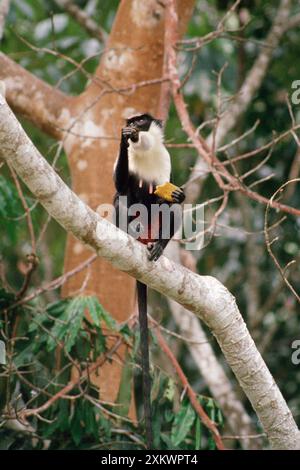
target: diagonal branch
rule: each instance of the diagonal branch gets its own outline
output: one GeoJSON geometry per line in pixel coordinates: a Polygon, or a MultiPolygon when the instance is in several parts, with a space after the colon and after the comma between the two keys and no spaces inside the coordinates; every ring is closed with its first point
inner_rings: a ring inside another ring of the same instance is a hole
{"type": "Polygon", "coordinates": [[[72,99],[33,75],[17,64],[4,54],[0,52],[0,80],[4,81],[6,88],[6,93],[7,101],[15,112],[21,114],[50,136],[60,139],[63,134],[59,128],[60,115],[61,117],[65,107],[68,108],[69,104],[72,99]]]}
{"type": "Polygon", "coordinates": [[[241,386],[251,402],[274,449],[300,449],[300,434],[292,415],[282,395],[254,343],[232,295],[218,280],[210,276],[200,276],[162,256],[157,262],[149,262],[146,248],[93,211],[65,184],[34,146],[11,111],[2,95],[0,95],[0,158],[10,163],[37,199],[58,223],[116,267],[179,303],[191,311],[205,322],[215,336],[226,359],[236,376],[241,386]]]}

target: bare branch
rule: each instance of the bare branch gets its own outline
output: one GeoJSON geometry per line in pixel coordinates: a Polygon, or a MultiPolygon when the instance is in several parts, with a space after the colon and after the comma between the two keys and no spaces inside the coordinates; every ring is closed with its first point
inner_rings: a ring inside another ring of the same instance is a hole
{"type": "MultiPolygon", "coordinates": [[[[253,97],[260,86],[266,74],[275,49],[278,45],[281,38],[285,31],[286,25],[290,12],[291,4],[291,0],[281,0],[277,13],[270,31],[264,43],[269,47],[264,47],[257,58],[248,74],[235,99],[225,112],[219,125],[217,130],[216,137],[217,146],[235,125],[240,117],[245,111],[251,102],[253,97]]],[[[209,144],[213,137],[213,135],[207,139],[209,144]]]]}
{"type": "Polygon", "coordinates": [[[287,278],[286,276],[286,272],[291,263],[294,263],[296,261],[289,262],[283,269],[280,264],[272,250],[271,246],[273,242],[277,241],[277,237],[270,240],[270,228],[268,224],[269,209],[271,205],[273,200],[281,194],[286,186],[287,186],[291,183],[300,183],[300,178],[296,178],[296,179],[286,182],[281,186],[277,190],[270,199],[270,204],[268,204],[265,213],[264,230],[267,249],[284,282],[293,294],[300,304],[300,296],[287,278]]]}
{"type": "MultiPolygon", "coordinates": [[[[269,33],[264,43],[269,47],[264,47],[257,58],[248,74],[235,99],[231,105],[227,109],[219,123],[215,138],[212,132],[207,139],[207,143],[209,147],[212,145],[213,137],[218,148],[230,130],[234,128],[241,116],[246,110],[251,102],[255,94],[261,85],[266,74],[275,49],[278,45],[281,38],[285,31],[290,12],[291,0],[281,0],[275,19],[269,33]]],[[[193,180],[198,173],[199,166],[203,165],[201,162],[203,156],[200,155],[189,178],[193,180]]],[[[200,185],[195,183],[191,188],[191,197],[195,200],[199,197],[200,185]]]]}

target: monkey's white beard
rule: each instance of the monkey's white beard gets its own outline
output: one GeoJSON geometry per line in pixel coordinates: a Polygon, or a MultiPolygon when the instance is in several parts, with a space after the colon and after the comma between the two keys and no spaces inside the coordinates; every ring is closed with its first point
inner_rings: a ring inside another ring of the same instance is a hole
{"type": "Polygon", "coordinates": [[[154,122],[152,122],[148,132],[141,131],[139,134],[139,140],[135,143],[129,140],[128,156],[129,160],[129,171],[135,174],[140,178],[151,183],[153,181],[157,184],[162,184],[170,180],[171,166],[170,156],[163,142],[163,133],[160,127],[154,122]]]}

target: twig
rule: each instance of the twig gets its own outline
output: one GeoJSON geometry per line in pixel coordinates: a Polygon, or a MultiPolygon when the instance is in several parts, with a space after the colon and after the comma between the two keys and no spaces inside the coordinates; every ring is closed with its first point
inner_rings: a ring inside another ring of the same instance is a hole
{"type": "Polygon", "coordinates": [[[22,287],[21,287],[20,291],[16,294],[16,299],[18,300],[22,299],[28,288],[32,277],[32,275],[39,263],[38,257],[33,253],[26,255],[26,259],[28,264],[28,268],[26,272],[22,287]]]}
{"type": "Polygon", "coordinates": [[[120,337],[109,350],[100,357],[99,357],[95,363],[89,366],[82,372],[81,376],[74,376],[69,382],[69,383],[42,405],[37,408],[33,409],[25,409],[19,412],[18,415],[19,419],[25,419],[28,417],[33,415],[36,416],[45,411],[51,406],[59,399],[64,397],[66,395],[77,385],[81,383],[89,377],[92,372],[93,372],[103,365],[117,350],[121,346],[122,340],[120,337]]]}
{"type": "MultiPolygon", "coordinates": [[[[168,62],[168,73],[171,83],[171,89],[174,102],[177,112],[183,128],[196,148],[199,154],[205,161],[208,165],[215,180],[219,187],[224,191],[234,191],[238,190],[246,195],[250,198],[262,204],[269,205],[273,208],[289,213],[296,216],[300,216],[300,210],[272,200],[272,202],[267,198],[253,191],[241,183],[238,178],[229,173],[203,138],[199,135],[197,136],[195,130],[188,113],[186,104],[180,90],[180,81],[176,64],[176,57],[175,46],[177,42],[178,35],[177,30],[178,24],[178,20],[175,6],[173,0],[168,0],[166,14],[166,33],[165,37],[166,51],[168,62]],[[224,177],[227,182],[222,181],[224,177]]],[[[290,2],[287,0],[282,0],[283,5],[290,2]]]]}
{"type": "Polygon", "coordinates": [[[26,303],[46,291],[58,288],[63,284],[71,277],[75,275],[87,267],[97,259],[97,255],[95,253],[86,260],[81,263],[73,269],[51,281],[49,284],[40,287],[33,292],[27,296],[22,298],[22,299],[8,307],[8,310],[13,309],[17,306],[21,304],[26,303]]]}
{"type": "Polygon", "coordinates": [[[167,344],[158,328],[156,328],[156,336],[158,341],[161,348],[170,360],[181,382],[184,389],[186,389],[187,394],[193,407],[199,416],[204,425],[211,431],[214,440],[218,449],[221,450],[225,450],[220,434],[215,424],[208,416],[199,402],[195,393],[189,383],[186,377],[177,360],[167,344]]]}
{"type": "Polygon", "coordinates": [[[268,215],[270,206],[272,206],[274,198],[283,191],[284,188],[291,183],[300,182],[300,178],[293,179],[295,180],[288,181],[278,188],[276,192],[272,196],[269,203],[266,208],[265,215],[264,230],[267,249],[279,272],[283,280],[287,286],[300,304],[300,297],[285,275],[285,273],[287,266],[284,268],[281,267],[277,259],[272,250],[271,246],[274,241],[276,241],[276,238],[270,241],[269,233],[270,229],[268,226],[268,215]]]}
{"type": "Polygon", "coordinates": [[[94,37],[103,42],[105,42],[107,35],[103,28],[99,27],[95,21],[91,18],[89,16],[86,12],[80,9],[73,1],[69,0],[55,0],[56,4],[67,11],[92,37],[94,37]]]}

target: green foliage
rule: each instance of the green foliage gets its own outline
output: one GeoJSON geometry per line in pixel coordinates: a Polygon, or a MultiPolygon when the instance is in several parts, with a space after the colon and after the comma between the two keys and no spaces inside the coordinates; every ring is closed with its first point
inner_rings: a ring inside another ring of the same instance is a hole
{"type": "Polygon", "coordinates": [[[192,406],[189,402],[182,405],[179,411],[175,416],[174,423],[172,427],[171,440],[175,448],[181,443],[183,442],[189,432],[195,421],[196,415],[192,406]]]}
{"type": "MultiPolygon", "coordinates": [[[[6,335],[15,328],[6,323],[4,327],[6,334],[1,336],[0,342],[7,345],[7,360],[10,370],[4,364],[0,365],[0,389],[11,390],[1,404],[3,410],[7,403],[8,396],[11,405],[18,407],[21,395],[23,403],[30,403],[26,408],[38,408],[70,382],[72,375],[79,372],[81,379],[66,395],[73,396],[73,400],[59,398],[42,412],[43,420],[36,419],[31,422],[35,433],[40,439],[33,443],[30,436],[0,428],[0,438],[3,448],[20,449],[42,448],[44,440],[50,440],[50,449],[86,449],[108,447],[118,449],[143,449],[145,444],[143,421],[137,428],[126,419],[132,397],[133,374],[135,367],[134,351],[127,353],[126,364],[123,369],[117,402],[121,404],[116,407],[102,403],[100,387],[100,398],[90,379],[84,380],[83,370],[100,356],[108,351],[102,326],[108,327],[126,341],[131,340],[138,342],[138,335],[117,325],[115,321],[103,308],[94,296],[80,296],[51,303],[41,310],[33,303],[15,307],[16,297],[1,288],[0,293],[0,302],[1,312],[8,312],[15,321],[19,321],[18,331],[23,337],[13,343],[6,341],[6,335]],[[58,353],[62,367],[60,372],[56,373],[58,353]],[[131,441],[127,436],[136,436],[131,441]],[[19,392],[15,396],[16,386],[19,392]]],[[[153,424],[155,431],[155,444],[158,449],[191,449],[210,446],[210,436],[207,430],[203,430],[194,410],[186,397],[175,405],[178,387],[172,379],[162,373],[155,373],[153,379],[153,424]],[[205,436],[202,442],[199,437],[200,433],[205,436]]],[[[221,412],[213,400],[199,396],[199,401],[217,425],[221,423],[221,412]],[[212,410],[220,413],[212,416],[212,410]]]]}

